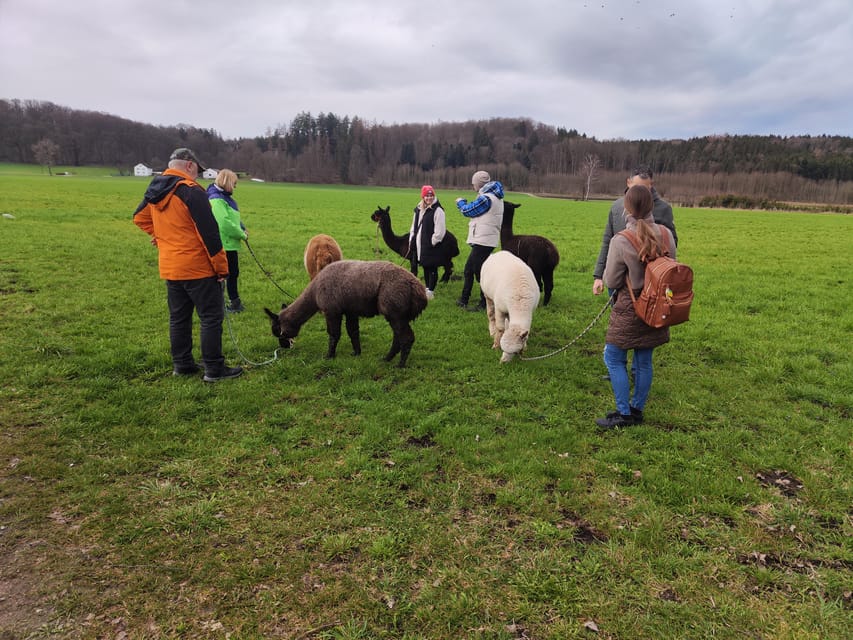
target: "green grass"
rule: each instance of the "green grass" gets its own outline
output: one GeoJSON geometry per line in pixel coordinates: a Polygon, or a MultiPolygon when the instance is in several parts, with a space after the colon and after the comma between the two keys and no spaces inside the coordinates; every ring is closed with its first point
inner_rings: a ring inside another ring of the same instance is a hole
{"type": "MultiPolygon", "coordinates": [[[[853,407],[850,216],[678,209],[679,256],[696,270],[694,314],[655,355],[655,381],[643,426],[601,434],[592,421],[613,408],[601,358],[605,321],[554,358],[500,365],[482,315],[464,313],[453,305],[462,283],[444,284],[414,327],[417,339],[406,370],[381,361],[392,335],[383,318],[362,320],[363,354],[354,358],[344,337],[335,360],[325,361],[326,333],[320,316],[308,321],[293,348],[268,366],[250,366],[242,379],[211,385],[170,375],[164,285],[157,279],[156,252],[130,220],[148,179],[14,174],[0,169],[2,235],[7,250],[0,259],[0,585],[0,630],[15,637],[242,638],[764,638],[842,638],[851,629],[851,417],[853,407]]],[[[376,206],[389,204],[397,233],[407,230],[416,191],[241,183],[236,193],[257,257],[282,289],[297,294],[307,283],[301,256],[310,235],[333,234],[348,258],[394,260],[368,217],[376,206]]],[[[591,277],[608,205],[508,195],[521,204],[516,231],[548,235],[562,251],[552,303],[535,313],[527,355],[542,355],[569,343],[605,303],[591,294],[591,277]]],[[[229,362],[267,360],[277,345],[262,310],[287,301],[245,251],[241,253],[241,294],[250,311],[231,318],[223,340],[229,362]]],[[[448,227],[464,242],[466,221],[450,210],[448,227]]],[[[438,190],[449,210],[458,194],[438,190]]],[[[455,265],[461,274],[467,247],[455,265]]]]}

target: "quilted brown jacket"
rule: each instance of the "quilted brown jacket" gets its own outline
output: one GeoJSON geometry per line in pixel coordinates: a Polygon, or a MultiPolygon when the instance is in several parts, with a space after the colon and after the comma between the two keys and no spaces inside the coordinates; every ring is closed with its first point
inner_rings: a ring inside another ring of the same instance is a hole
{"type": "MultiPolygon", "coordinates": [[[[617,296],[612,309],[606,336],[606,342],[624,349],[636,349],[653,348],[670,341],[669,327],[657,328],[650,327],[636,315],[627,287],[631,286],[637,296],[642,290],[645,278],[645,264],[640,261],[638,254],[627,238],[617,234],[611,239],[604,274],[604,280],[608,288],[617,290],[617,296]]],[[[668,234],[671,257],[675,259],[675,244],[670,230],[662,225],[655,225],[653,217],[650,213],[645,220],[655,228],[659,234],[668,234]]],[[[629,216],[627,222],[627,229],[636,230],[636,221],[629,216]]]]}

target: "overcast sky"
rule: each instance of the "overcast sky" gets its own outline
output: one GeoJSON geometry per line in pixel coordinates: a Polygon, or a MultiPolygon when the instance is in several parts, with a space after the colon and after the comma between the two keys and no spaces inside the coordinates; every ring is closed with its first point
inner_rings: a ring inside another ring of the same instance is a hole
{"type": "Polygon", "coordinates": [[[215,130],[226,138],[251,137],[288,124],[299,112],[332,113],[380,124],[455,122],[500,117],[521,117],[605,139],[666,139],[721,134],[853,134],[853,3],[849,0],[439,0],[235,0],[0,0],[0,98],[48,101],[72,108],[102,112],[157,125],[187,124],[215,130]]]}

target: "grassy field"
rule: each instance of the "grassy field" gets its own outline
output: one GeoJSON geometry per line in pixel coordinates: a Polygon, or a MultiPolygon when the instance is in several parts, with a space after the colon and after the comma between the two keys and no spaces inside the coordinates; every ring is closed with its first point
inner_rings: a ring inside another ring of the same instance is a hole
{"type": "MultiPolygon", "coordinates": [[[[6,249],[0,263],[0,638],[238,638],[401,639],[730,638],[848,639],[853,625],[853,465],[851,461],[853,293],[850,216],[676,209],[680,258],[695,268],[694,314],[655,355],[655,379],[643,426],[601,433],[592,422],[614,408],[601,357],[606,318],[562,354],[500,366],[484,317],[455,307],[461,281],[442,285],[414,327],[417,340],[405,370],[381,361],[392,335],[383,318],[362,320],[363,355],[352,357],[345,336],[334,360],[323,360],[327,338],[321,317],[308,321],[294,347],[266,366],[248,366],[243,378],[214,385],[171,376],[164,288],[157,275],[156,252],[130,219],[148,179],[87,176],[51,177],[0,166],[0,227],[6,249]]],[[[283,290],[295,295],[308,283],[301,256],[308,238],[321,231],[335,236],[348,258],[400,260],[380,240],[369,216],[377,205],[389,205],[397,233],[407,230],[416,191],[240,182],[236,194],[259,261],[283,290]]],[[[609,205],[507,195],[519,203],[515,231],[548,235],[561,250],[553,301],[535,313],[527,356],[548,354],[578,336],[605,304],[591,293],[591,275],[609,205]]],[[[262,309],[288,301],[245,250],[241,253],[241,293],[248,312],[230,318],[223,341],[229,363],[268,361],[276,346],[262,309]]],[[[439,190],[452,231],[464,242],[465,222],[451,207],[458,194],[439,190]]],[[[462,272],[467,246],[455,266],[462,272]]]]}

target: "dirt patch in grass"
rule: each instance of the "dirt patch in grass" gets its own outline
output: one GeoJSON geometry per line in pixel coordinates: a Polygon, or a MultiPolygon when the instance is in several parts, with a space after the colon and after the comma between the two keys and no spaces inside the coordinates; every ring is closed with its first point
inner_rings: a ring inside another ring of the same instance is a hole
{"type": "Polygon", "coordinates": [[[405,443],[409,446],[417,448],[425,448],[434,447],[436,444],[431,434],[428,433],[422,436],[410,436],[405,443]]]}
{"type": "Polygon", "coordinates": [[[768,470],[755,473],[756,479],[764,486],[777,488],[784,495],[788,497],[796,497],[799,492],[804,488],[803,482],[789,472],[784,470],[768,470]]]}
{"type": "Polygon", "coordinates": [[[578,542],[584,544],[590,544],[596,542],[606,542],[608,538],[607,534],[595,528],[587,521],[576,514],[568,510],[560,510],[563,517],[562,525],[566,526],[570,526],[574,528],[573,539],[578,542]]]}
{"type": "Polygon", "coordinates": [[[53,609],[38,594],[42,586],[39,581],[38,573],[33,570],[35,561],[29,558],[24,549],[12,548],[2,548],[0,552],[0,622],[0,640],[11,640],[27,637],[48,623],[53,616],[53,609]]]}

